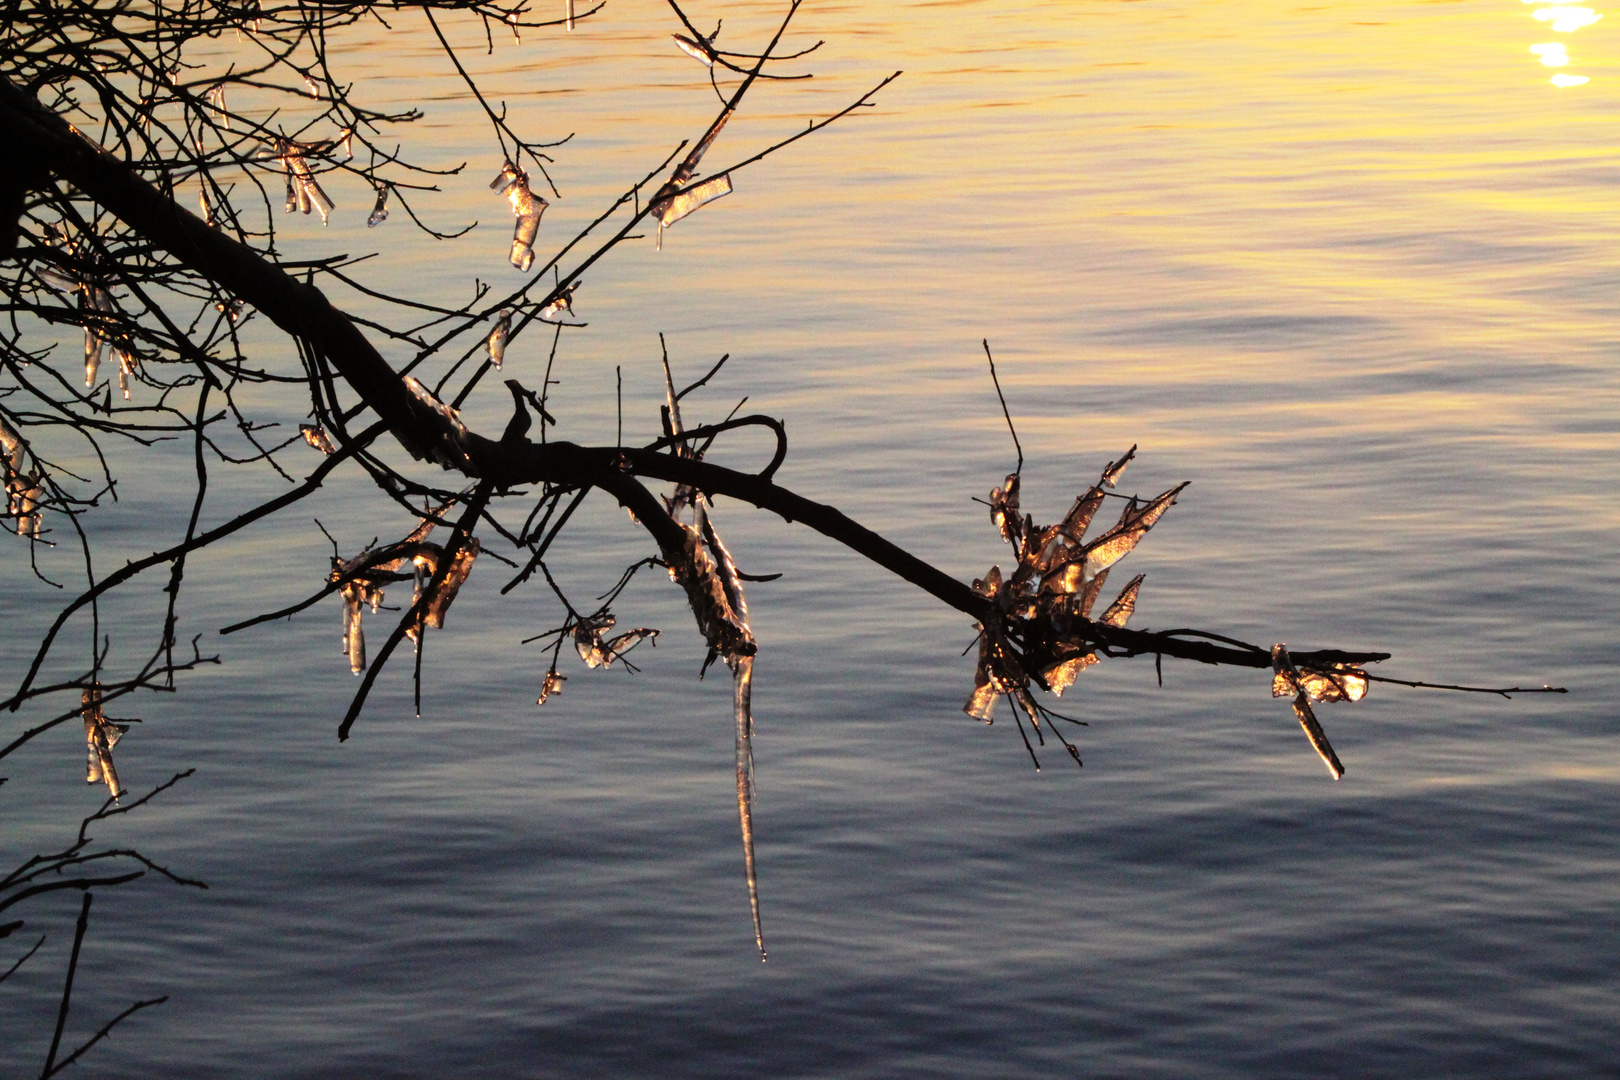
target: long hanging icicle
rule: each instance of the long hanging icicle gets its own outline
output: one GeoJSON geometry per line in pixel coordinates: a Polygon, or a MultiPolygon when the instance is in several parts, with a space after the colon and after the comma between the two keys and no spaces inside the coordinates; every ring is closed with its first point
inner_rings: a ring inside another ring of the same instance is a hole
{"type": "MultiPolygon", "coordinates": [[[[754,767],[752,745],[754,723],[751,708],[752,667],[757,647],[747,620],[747,608],[740,575],[707,510],[702,494],[679,484],[668,502],[670,513],[687,537],[681,557],[670,562],[670,576],[685,589],[699,629],[711,648],[704,666],[721,657],[733,673],[736,734],[736,776],[739,817],[752,919],[762,962],[767,956],[762,934],[753,833],[754,767]],[[688,525],[677,516],[689,505],[694,522],[688,525]]],[[[684,433],[679,410],[679,401],[666,360],[665,368],[667,404],[671,434],[678,438],[684,433]]],[[[695,456],[679,441],[675,452],[682,457],[695,456]]]]}
{"type": "Polygon", "coordinates": [[[754,770],[752,748],[753,722],[751,708],[752,656],[738,657],[733,665],[734,675],[734,703],[736,719],[736,775],[738,804],[750,905],[756,938],[762,961],[768,959],[762,935],[752,824],[752,804],[754,793],[754,770]]]}

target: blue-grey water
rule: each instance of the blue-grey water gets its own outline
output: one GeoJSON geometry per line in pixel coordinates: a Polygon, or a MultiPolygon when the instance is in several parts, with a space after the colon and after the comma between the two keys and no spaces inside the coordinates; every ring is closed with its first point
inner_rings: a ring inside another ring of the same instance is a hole
{"type": "MultiPolygon", "coordinates": [[[[406,664],[386,674],[347,744],[334,733],[352,690],[334,605],[222,639],[216,629],[319,588],[330,551],[314,516],[350,551],[410,525],[354,475],[189,565],[183,627],[224,662],[123,710],[146,721],[119,746],[119,771],[136,792],[194,766],[194,777],[96,834],[209,884],[207,893],[146,880],[96,894],[67,1042],[137,999],[169,994],[72,1068],[86,1077],[1590,1077],[1620,1075],[1620,686],[1614,633],[1620,529],[1620,158],[1613,147],[1620,13],[1560,34],[1518,0],[1248,4],[1230,0],[806,4],[798,29],[815,81],[766,87],[710,153],[717,168],[847,103],[894,68],[907,73],[863,113],[738,175],[735,194],[590,270],[575,304],[588,329],[563,335],[554,408],[569,439],[611,441],[620,364],[627,440],[657,432],[660,330],[681,373],[733,357],[693,410],[714,420],[738,400],[786,419],[793,449],[779,476],[967,580],[1009,557],[978,503],[1014,462],[979,344],[989,337],[1024,447],[1026,507],[1049,520],[1116,455],[1140,443],[1124,491],[1194,484],[1121,570],[1148,574],[1134,627],[1202,626],[1262,643],[1388,649],[1385,675],[1450,682],[1569,686],[1568,696],[1499,698],[1377,686],[1364,702],[1319,710],[1348,774],[1333,782],[1262,672],[1107,661],[1070,691],[1085,768],[1047,752],[1037,773],[1008,721],[985,728],[959,711],[973,681],[968,620],[816,535],[723,502],[716,515],[744,570],[785,575],[749,591],[759,641],[756,834],[769,963],[754,952],[736,818],[728,681],[695,677],[704,652],[678,590],[649,574],[617,605],[622,623],[664,629],[638,675],[568,665],[565,693],[536,709],[544,653],[519,641],[561,621],[543,587],[497,595],[508,571],[483,559],[426,653],[422,718],[412,714],[406,664]],[[1571,60],[1552,69],[1529,47],[1556,40],[1571,60]]],[[[652,0],[615,0],[591,21],[480,55],[482,30],[455,24],[475,71],[536,135],[566,135],[542,239],[564,237],[707,121],[715,100],[652,0]]],[[[469,169],[423,205],[436,224],[483,223],[446,246],[362,224],[369,194],[336,186],[333,226],[290,225],[293,252],[384,251],[370,280],[434,301],[470,296],[474,277],[507,283],[508,215],[484,185],[501,160],[421,25],[343,44],[353,78],[381,101],[422,104],[418,154],[469,169]]],[[[83,744],[66,726],[2,763],[3,865],[65,840],[100,796],[82,784],[83,744]]],[[[0,1072],[33,1076],[46,1052],[77,901],[60,893],[25,913],[48,944],[0,990],[0,1072]]],[[[97,524],[104,568],[168,542],[185,523],[164,492],[187,489],[184,450],[151,462],[126,452],[124,501],[97,524]]],[[[590,499],[553,561],[566,588],[591,597],[652,546],[607,499],[590,499]]],[[[64,595],[31,579],[20,548],[5,556],[1,658],[14,674],[64,595]]],[[[106,611],[116,659],[129,663],[151,634],[162,575],[139,579],[106,611]]],[[[781,6],[754,0],[692,11],[735,47],[757,38],[781,6]]],[[[214,487],[210,523],[281,489],[275,477],[247,471],[214,487]]],[[[548,342],[518,339],[507,367],[537,385],[548,342]]],[[[509,402],[497,386],[468,404],[474,425],[498,432],[509,402]]],[[[716,459],[746,466],[769,452],[745,436],[716,459]]],[[[261,333],[258,358],[294,370],[286,344],[261,333]]],[[[265,414],[296,423],[298,402],[264,394],[265,414]]],[[[81,664],[89,629],[77,626],[60,670],[81,664]]],[[[9,966],[27,934],[0,943],[9,966]]]]}

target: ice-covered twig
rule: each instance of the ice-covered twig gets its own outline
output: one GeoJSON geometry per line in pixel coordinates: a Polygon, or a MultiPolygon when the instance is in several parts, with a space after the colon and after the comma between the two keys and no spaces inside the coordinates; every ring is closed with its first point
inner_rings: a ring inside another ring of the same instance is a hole
{"type": "Polygon", "coordinates": [[[429,453],[433,460],[446,468],[460,467],[465,464],[464,443],[468,436],[468,430],[455,408],[441,401],[423,384],[413,376],[406,376],[403,380],[411,395],[446,421],[449,427],[448,434],[458,458],[450,458],[436,448],[430,448],[429,453]]]}
{"type": "Polygon", "coordinates": [[[566,677],[563,676],[553,667],[548,670],[543,682],[536,705],[544,705],[549,697],[563,693],[562,683],[566,681],[566,677]]]}
{"type": "MultiPolygon", "coordinates": [[[[1112,565],[1129,553],[1168,509],[1185,485],[1172,488],[1144,505],[1130,499],[1118,523],[1089,542],[1085,537],[1096,512],[1134,454],[1134,449],[1105,468],[1097,483],[1080,496],[1058,524],[1041,528],[1020,508],[1021,476],[1015,471],[987,499],[993,524],[1018,555],[1017,567],[1005,580],[998,566],[972,586],[989,604],[988,616],[979,623],[979,652],[973,690],[963,709],[968,715],[991,723],[998,698],[1005,696],[1013,702],[1015,721],[1022,710],[1044,744],[1041,718],[1062,718],[1036,701],[1031,684],[1061,696],[1085,669],[1098,663],[1095,627],[1124,628],[1134,612],[1143,579],[1139,574],[1125,586],[1098,619],[1091,616],[1112,565]]],[[[1048,724],[1078,763],[1078,749],[1048,724]]]]}

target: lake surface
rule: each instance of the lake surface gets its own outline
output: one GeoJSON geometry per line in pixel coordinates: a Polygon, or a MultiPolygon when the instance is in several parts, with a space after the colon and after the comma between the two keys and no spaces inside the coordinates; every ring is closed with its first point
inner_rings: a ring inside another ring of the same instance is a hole
{"type": "MultiPolygon", "coordinates": [[[[1204,627],[1268,645],[1388,649],[1387,676],[1492,685],[1568,685],[1568,696],[1498,698],[1376,686],[1365,702],[1319,709],[1348,774],[1333,782],[1261,672],[1106,661],[1069,692],[1086,766],[1047,752],[1037,773],[1010,722],[984,727],[959,711],[972,685],[969,621],[816,535],[723,502],[716,515],[743,569],[785,576],[750,588],[756,667],[757,846],[769,963],[754,952],[736,820],[728,680],[695,678],[704,652],[679,592],[647,575],[617,605],[622,623],[666,630],[637,675],[570,665],[564,695],[534,708],[545,656],[521,640],[561,620],[543,586],[499,597],[505,568],[484,559],[426,652],[423,716],[412,715],[406,664],[386,674],[347,744],[334,733],[352,690],[334,605],[222,639],[217,628],[318,588],[331,550],[309,518],[320,517],[348,553],[409,525],[354,476],[188,566],[184,626],[225,661],[130,711],[146,720],[119,748],[119,772],[136,793],[192,766],[196,776],[97,834],[210,884],[206,894],[148,881],[98,893],[67,1041],[139,998],[170,994],[73,1068],[86,1077],[1590,1077],[1620,1073],[1620,684],[1615,629],[1620,531],[1620,163],[1613,148],[1620,12],[1561,33],[1520,0],[1251,4],[1222,0],[806,4],[789,43],[827,42],[802,64],[815,80],[762,87],[705,160],[718,169],[848,103],[895,68],[906,73],[862,113],[737,175],[735,194],[588,271],[559,352],[562,437],[611,442],[621,365],[626,440],[656,434],[661,330],[679,376],[733,356],[687,417],[717,420],[738,400],[787,420],[792,452],[779,477],[967,580],[1010,558],[979,504],[1015,461],[979,344],[989,338],[1025,451],[1025,507],[1048,521],[1132,443],[1141,446],[1122,491],[1193,485],[1121,570],[1148,574],[1133,627],[1204,627]]],[[[651,0],[616,0],[573,32],[532,32],[468,63],[535,136],[561,137],[541,255],[712,117],[716,99],[651,0]]],[[[475,278],[508,284],[509,215],[485,185],[501,158],[419,23],[345,43],[349,74],[376,98],[426,110],[410,137],[424,160],[470,166],[422,210],[438,226],[483,222],[461,241],[429,244],[395,219],[366,231],[367,192],[336,185],[333,226],[291,225],[293,255],[382,250],[370,280],[432,301],[469,296],[475,278]]],[[[81,781],[83,744],[65,727],[5,762],[3,865],[61,841],[100,798],[81,781]]],[[[43,1058],[78,903],[60,895],[26,915],[51,939],[0,992],[0,1069],[28,1076],[43,1058]]],[[[606,499],[590,499],[554,563],[571,591],[594,596],[652,547],[606,499]]],[[[100,526],[106,567],[184,528],[161,498],[176,457],[135,478],[100,526]]],[[[62,595],[33,581],[18,548],[4,560],[7,671],[30,651],[62,595]]],[[[737,50],[766,33],[781,5],[735,2],[691,11],[737,50]]],[[[164,575],[141,579],[106,624],[128,661],[164,575]]],[[[280,489],[274,477],[243,475],[204,514],[214,522],[280,489]]],[[[498,432],[510,403],[496,383],[467,406],[474,427],[498,432]]],[[[507,366],[537,386],[549,343],[523,338],[507,366]]],[[[716,460],[762,463],[767,448],[744,436],[716,460]]],[[[294,369],[286,344],[262,334],[262,357],[294,369]]],[[[481,47],[482,30],[451,22],[456,41],[481,47]]]]}

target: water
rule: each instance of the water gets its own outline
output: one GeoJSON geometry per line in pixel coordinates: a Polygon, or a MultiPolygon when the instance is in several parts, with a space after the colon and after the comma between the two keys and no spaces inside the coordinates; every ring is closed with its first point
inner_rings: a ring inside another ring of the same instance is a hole
{"type": "MultiPolygon", "coordinates": [[[[212,629],[314,591],[330,548],[307,519],[320,516],[349,551],[403,523],[349,482],[190,566],[185,621],[225,663],[142,705],[118,765],[133,790],[194,765],[195,777],[99,835],[210,883],[206,894],[148,882],[98,893],[69,1030],[86,1032],[134,999],[171,994],[75,1067],[92,1076],[1595,1076],[1620,1067],[1615,806],[1616,374],[1613,18],[1557,35],[1518,2],[1327,4],[1293,10],[1225,1],[807,6],[800,39],[826,39],[809,84],[768,87],[709,154],[716,168],[851,101],[895,67],[907,70],[871,110],[736,176],[736,193],[588,272],[575,309],[591,328],[564,337],[557,405],[567,437],[603,441],[615,422],[613,364],[624,365],[626,438],[656,431],[661,330],[680,373],[734,356],[688,420],[718,418],[739,398],[788,421],[792,452],[779,480],[847,512],[964,579],[1009,558],[977,504],[1013,463],[978,341],[990,338],[1024,445],[1026,505],[1051,519],[1106,461],[1139,442],[1126,490],[1194,484],[1123,569],[1149,575],[1133,626],[1204,626],[1258,641],[1389,649],[1388,675],[1493,684],[1568,684],[1568,697],[1499,699],[1377,687],[1364,703],[1319,711],[1349,773],[1334,784],[1263,675],[1177,663],[1105,662],[1064,699],[1085,719],[1083,772],[1048,753],[1038,774],[1005,721],[986,730],[958,712],[972,679],[967,621],[817,536],[723,503],[718,518],[744,570],[787,575],[750,591],[759,658],[756,826],[769,964],[754,956],[734,810],[727,684],[693,678],[703,655],[675,590],[649,576],[619,604],[621,622],[667,630],[639,676],[569,667],[565,693],[535,711],[543,654],[517,642],[558,617],[538,589],[499,598],[502,568],[482,561],[427,653],[423,719],[413,718],[403,670],[384,678],[348,744],[333,736],[353,682],[339,653],[336,607],[221,640],[212,629]],[[1529,48],[1556,39],[1571,63],[1550,69],[1529,48]]],[[[657,4],[619,2],[588,23],[471,62],[535,133],[566,134],[541,250],[704,124],[715,106],[657,4]]],[[[375,279],[428,297],[465,296],[473,276],[508,281],[509,216],[483,186],[501,164],[417,26],[349,56],[376,93],[427,108],[414,139],[432,161],[473,163],[428,210],[437,223],[485,222],[454,246],[361,227],[370,197],[338,186],[332,228],[295,227],[310,252],[388,250],[375,279]]],[[[79,783],[82,749],[66,729],[6,762],[6,858],[56,842],[97,799],[79,783]]],[[[4,989],[0,1059],[18,1076],[43,1058],[75,910],[61,897],[28,915],[51,940],[4,989]]],[[[590,500],[557,562],[569,589],[592,596],[649,547],[602,498],[590,500]]],[[[12,671],[59,600],[8,558],[4,655],[12,671]]],[[[742,3],[693,14],[736,48],[776,17],[775,4],[742,3]]],[[[115,557],[155,546],[149,490],[103,526],[115,557]]],[[[218,521],[275,483],[243,477],[204,516],[218,521]]],[[[467,409],[474,426],[498,431],[508,405],[493,389],[467,409]]],[[[544,346],[518,338],[507,367],[536,384],[544,346]]],[[[769,449],[745,436],[721,460],[762,462],[769,449]]]]}

